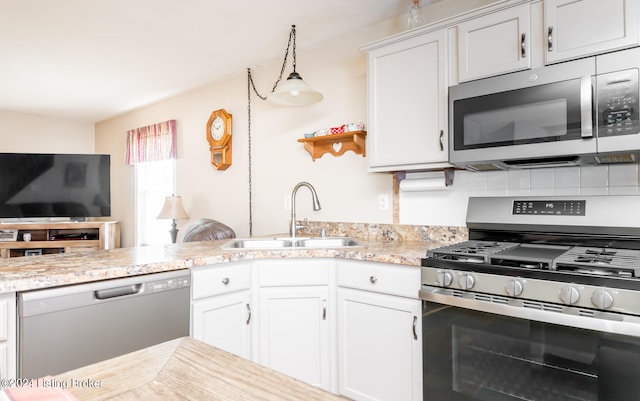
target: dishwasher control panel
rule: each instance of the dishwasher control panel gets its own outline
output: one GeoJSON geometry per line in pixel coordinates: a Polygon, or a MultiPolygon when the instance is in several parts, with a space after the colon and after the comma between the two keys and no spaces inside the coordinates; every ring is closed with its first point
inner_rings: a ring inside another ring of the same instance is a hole
{"type": "Polygon", "coordinates": [[[177,289],[182,288],[189,287],[191,279],[189,275],[182,277],[153,281],[145,283],[144,288],[144,292],[149,293],[160,292],[164,291],[177,289]]]}

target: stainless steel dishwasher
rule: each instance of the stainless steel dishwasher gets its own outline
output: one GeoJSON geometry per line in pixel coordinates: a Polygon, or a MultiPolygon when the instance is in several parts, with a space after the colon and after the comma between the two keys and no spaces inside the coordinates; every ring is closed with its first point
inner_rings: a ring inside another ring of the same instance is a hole
{"type": "Polygon", "coordinates": [[[176,271],[146,275],[18,293],[18,367],[19,377],[31,378],[57,374],[176,338],[189,335],[190,270],[176,271]]]}

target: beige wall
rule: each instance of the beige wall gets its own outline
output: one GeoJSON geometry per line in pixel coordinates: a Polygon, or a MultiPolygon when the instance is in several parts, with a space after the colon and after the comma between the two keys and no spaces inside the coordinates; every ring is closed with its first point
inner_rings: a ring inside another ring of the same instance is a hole
{"type": "Polygon", "coordinates": [[[0,152],[67,153],[94,153],[94,124],[70,120],[53,118],[29,114],[0,110],[0,152]]]}
{"type": "MultiPolygon", "coordinates": [[[[275,107],[252,95],[252,101],[253,235],[287,232],[290,211],[285,209],[285,201],[298,181],[308,181],[316,187],[322,206],[322,211],[313,212],[308,191],[304,188],[299,191],[297,202],[298,217],[315,220],[381,223],[392,223],[392,210],[381,211],[378,207],[378,195],[392,193],[391,175],[367,173],[366,159],[349,151],[339,158],[328,154],[314,162],[298,140],[305,133],[350,122],[366,121],[366,56],[358,50],[358,46],[398,32],[397,22],[391,21],[304,51],[298,49],[297,70],[310,85],[324,94],[324,100],[317,104],[302,108],[275,107]]],[[[246,69],[213,84],[96,124],[96,152],[112,153],[112,217],[122,222],[123,246],[134,245],[133,168],[123,165],[126,130],[170,119],[176,119],[178,131],[177,194],[182,196],[184,205],[192,220],[203,217],[219,220],[232,227],[240,237],[249,235],[248,174],[248,145],[247,84],[246,69]],[[233,164],[227,171],[217,171],[210,164],[210,156],[205,135],[205,126],[211,112],[222,107],[233,115],[233,164]]],[[[274,62],[269,65],[252,67],[253,78],[260,93],[266,95],[277,78],[282,62],[280,58],[286,44],[283,37],[283,49],[274,49],[274,62]]],[[[180,221],[178,227],[184,230],[190,221],[180,221]]]]}

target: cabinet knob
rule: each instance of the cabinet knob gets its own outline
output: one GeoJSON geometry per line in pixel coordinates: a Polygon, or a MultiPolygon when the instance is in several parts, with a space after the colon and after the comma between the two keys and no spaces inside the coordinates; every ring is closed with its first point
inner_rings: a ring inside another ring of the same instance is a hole
{"type": "Polygon", "coordinates": [[[227,285],[230,283],[230,279],[226,277],[222,279],[222,284],[227,285]]]}
{"type": "Polygon", "coordinates": [[[376,283],[378,279],[374,276],[370,276],[369,281],[373,284],[375,284],[376,283]]]}
{"type": "Polygon", "coordinates": [[[553,26],[549,26],[548,29],[548,33],[547,38],[548,42],[547,44],[548,48],[548,52],[552,52],[553,50],[553,26]]]}

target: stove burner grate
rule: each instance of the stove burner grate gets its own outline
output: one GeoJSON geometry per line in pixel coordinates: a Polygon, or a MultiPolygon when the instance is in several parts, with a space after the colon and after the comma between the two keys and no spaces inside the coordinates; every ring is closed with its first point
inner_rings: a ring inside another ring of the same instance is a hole
{"type": "Polygon", "coordinates": [[[471,240],[443,247],[427,251],[427,257],[448,260],[452,260],[471,263],[484,263],[488,262],[490,255],[494,254],[498,252],[518,246],[518,243],[490,241],[484,241],[471,240]]]}
{"type": "Polygon", "coordinates": [[[640,277],[640,250],[597,248],[575,247],[570,250],[554,261],[554,269],[560,271],[568,271],[585,274],[608,276],[629,277],[640,277]]]}

